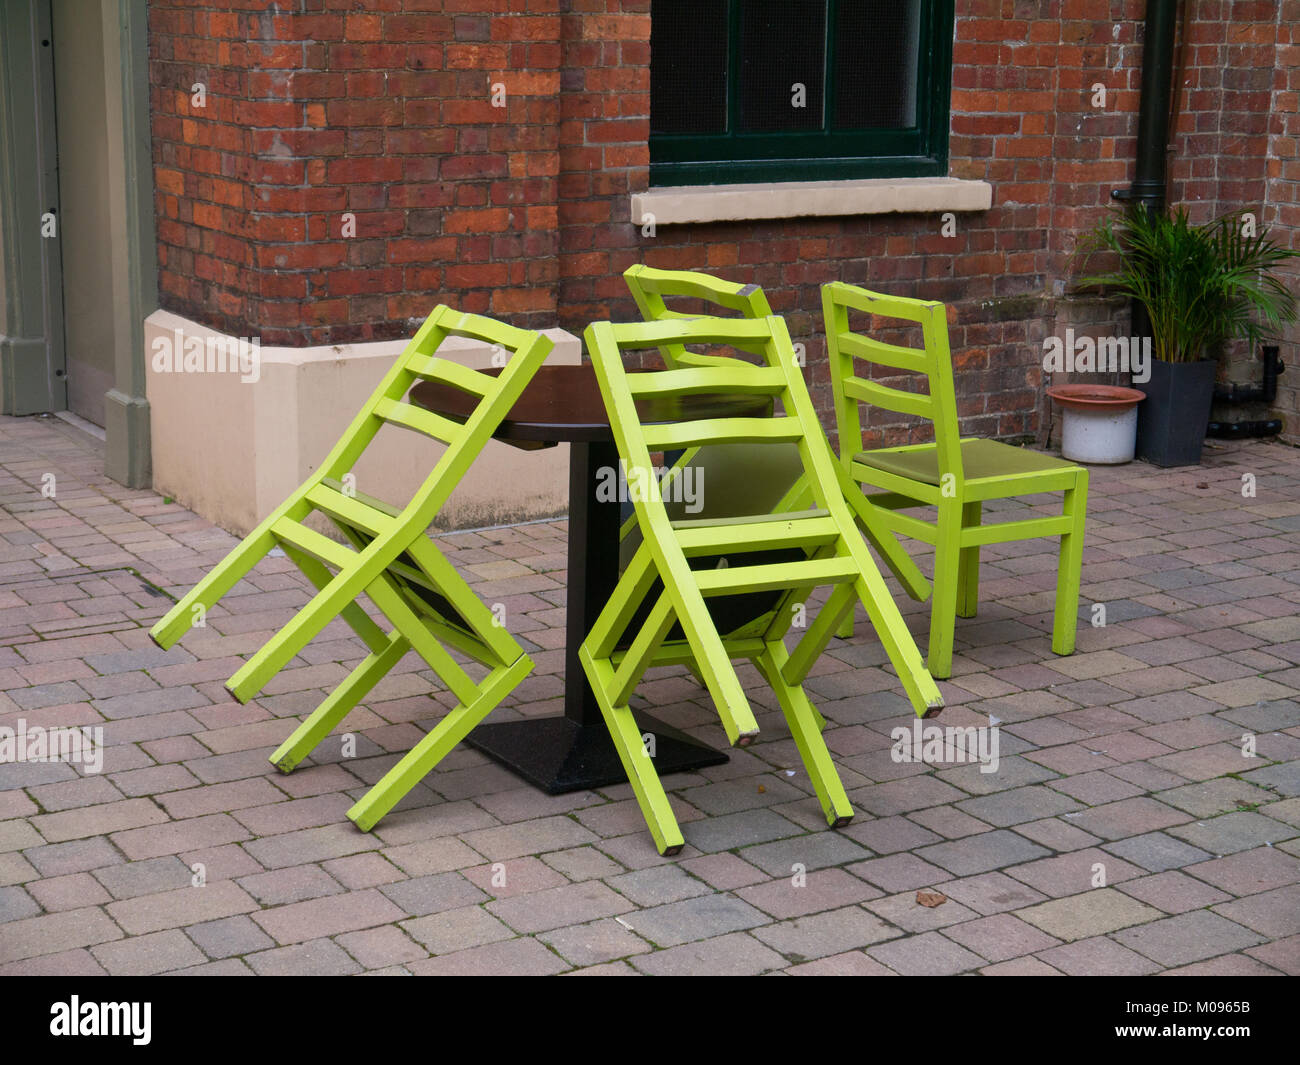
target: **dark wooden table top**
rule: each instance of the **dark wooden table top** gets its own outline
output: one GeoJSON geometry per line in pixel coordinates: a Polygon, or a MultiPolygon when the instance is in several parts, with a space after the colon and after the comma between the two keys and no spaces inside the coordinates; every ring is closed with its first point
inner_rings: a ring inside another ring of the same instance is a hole
{"type": "MultiPolygon", "coordinates": [[[[590,364],[542,366],[493,434],[495,438],[525,449],[534,449],[563,441],[591,443],[612,442],[613,434],[594,370],[590,364]]],[[[704,394],[679,397],[656,397],[636,403],[644,423],[761,415],[771,409],[771,399],[762,395],[704,394]]],[[[463,421],[474,408],[478,398],[444,384],[423,380],[410,391],[409,402],[440,415],[463,421]]],[[[499,368],[482,372],[499,373],[499,368]]]]}

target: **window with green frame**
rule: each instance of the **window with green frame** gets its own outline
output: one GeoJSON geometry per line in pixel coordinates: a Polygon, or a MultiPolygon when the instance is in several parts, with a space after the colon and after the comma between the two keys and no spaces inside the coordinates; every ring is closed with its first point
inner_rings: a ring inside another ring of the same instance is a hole
{"type": "Polygon", "coordinates": [[[650,180],[658,186],[876,177],[946,175],[954,0],[652,0],[650,180]]]}

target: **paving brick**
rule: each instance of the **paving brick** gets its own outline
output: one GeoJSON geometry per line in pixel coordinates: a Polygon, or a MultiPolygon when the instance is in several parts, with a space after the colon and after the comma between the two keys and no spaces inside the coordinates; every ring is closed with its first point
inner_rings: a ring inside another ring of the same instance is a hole
{"type": "Polygon", "coordinates": [[[1060,976],[1065,974],[1036,958],[1032,957],[1023,957],[988,966],[980,970],[980,974],[986,976],[1020,976],[1025,977],[1048,976],[1060,976]]]}
{"type": "Polygon", "coordinates": [[[33,817],[30,822],[46,841],[55,843],[94,836],[102,836],[121,831],[156,825],[167,820],[167,814],[148,798],[135,798],[106,803],[101,805],[33,817]]]}
{"type": "Polygon", "coordinates": [[[528,934],[574,924],[585,923],[598,918],[626,913],[636,907],[603,883],[587,881],[489,902],[485,908],[517,932],[528,934]]]}
{"type": "Polygon", "coordinates": [[[247,955],[244,959],[259,975],[280,976],[337,976],[354,974],[362,971],[362,966],[342,948],[327,938],[319,938],[294,945],[277,948],[247,955]]]}
{"type": "Polygon", "coordinates": [[[728,891],[762,882],[768,879],[768,874],[756,868],[737,856],[727,853],[719,853],[690,858],[681,862],[681,866],[717,890],[728,891]]]}
{"type": "MultiPolygon", "coordinates": [[[[29,892],[18,886],[0,888],[0,924],[37,915],[41,912],[42,908],[29,892]]],[[[32,885],[33,890],[39,894],[41,887],[40,883],[32,885]]]]}
{"type": "Polygon", "coordinates": [[[633,967],[647,974],[684,976],[689,975],[739,976],[755,975],[784,968],[789,963],[781,955],[742,932],[689,943],[630,959],[633,967]]]}
{"type": "Polygon", "coordinates": [[[849,949],[862,948],[898,936],[899,931],[876,915],[856,906],[847,907],[809,915],[804,915],[752,930],[753,936],[779,952],[790,962],[795,964],[840,953],[849,949]]]}
{"type": "Polygon", "coordinates": [[[484,856],[455,837],[447,837],[387,848],[379,852],[388,860],[411,876],[418,876],[474,867],[482,864],[484,856]]]}
{"type": "MultiPolygon", "coordinates": [[[[23,856],[44,876],[50,877],[97,869],[123,861],[122,855],[105,839],[97,836],[64,843],[33,847],[24,851],[23,856]]],[[[35,841],[40,842],[33,830],[30,837],[35,841]]]]}
{"type": "Polygon", "coordinates": [[[634,932],[660,947],[670,947],[687,942],[706,939],[759,926],[767,922],[768,918],[758,910],[739,899],[729,895],[710,895],[639,911],[634,917],[625,919],[634,932]]]}
{"type": "Polygon", "coordinates": [[[1165,829],[1171,826],[1186,823],[1190,818],[1187,814],[1148,797],[1137,797],[1090,808],[1072,816],[1070,820],[1076,827],[1109,841],[1165,829]]]}
{"type": "MultiPolygon", "coordinates": [[[[30,885],[31,894],[46,912],[55,912],[99,905],[111,901],[111,897],[99,882],[87,873],[78,873],[60,877],[47,879],[35,882],[30,885]]],[[[11,889],[0,889],[0,900],[6,891],[11,889]]],[[[0,901],[0,912],[4,907],[0,901]]]]}
{"type": "Polygon", "coordinates": [[[1288,975],[1300,975],[1300,936],[1292,936],[1285,939],[1259,945],[1246,951],[1247,955],[1261,961],[1273,968],[1288,975]]]}
{"type": "Polygon", "coordinates": [[[1265,848],[1237,853],[1226,857],[1186,866],[1184,872],[1239,897],[1256,894],[1300,881],[1300,859],[1275,848],[1265,848]]]}
{"type": "Polygon", "coordinates": [[[258,873],[240,878],[238,885],[264,906],[275,906],[343,893],[344,888],[317,865],[307,865],[258,873]]]}
{"type": "Polygon", "coordinates": [[[987,915],[1020,909],[1036,902],[1045,901],[1046,896],[1001,872],[992,872],[946,882],[942,891],[952,899],[978,913],[987,915]]]}
{"type": "Polygon", "coordinates": [[[592,966],[646,952],[651,949],[650,945],[614,919],[602,919],[585,924],[556,929],[542,934],[538,937],[571,964],[579,966],[592,966]]]}
{"type": "Polygon", "coordinates": [[[520,938],[472,948],[443,956],[410,963],[408,967],[415,975],[458,975],[462,976],[485,975],[549,975],[564,971],[569,966],[537,939],[520,938]]]}
{"type": "Polygon", "coordinates": [[[199,946],[209,958],[220,959],[261,951],[275,946],[274,941],[247,916],[243,914],[188,926],[185,931],[193,942],[199,946]]]}
{"type": "Polygon", "coordinates": [[[32,787],[29,794],[40,804],[41,809],[47,812],[55,812],[115,802],[123,798],[121,792],[105,777],[97,775],[32,787]]]}
{"type": "Polygon", "coordinates": [[[1027,861],[1049,854],[1047,850],[1008,830],[1000,829],[977,835],[963,840],[943,843],[919,849],[916,854],[926,861],[944,868],[956,876],[968,876],[1027,861]]]}
{"type": "Polygon", "coordinates": [[[705,819],[682,827],[683,835],[692,846],[705,854],[752,846],[801,834],[799,826],[770,810],[760,809],[705,819]]]}
{"type": "Polygon", "coordinates": [[[1114,937],[1116,941],[1167,968],[1199,961],[1259,944],[1264,937],[1215,913],[1199,910],[1116,932],[1114,937]]]}
{"type": "Polygon", "coordinates": [[[372,887],[391,883],[405,879],[404,874],[375,851],[323,862],[323,867],[331,876],[346,888],[353,889],[372,887]]]}
{"type": "Polygon", "coordinates": [[[515,935],[506,925],[479,906],[468,906],[400,922],[400,927],[434,955],[453,954],[489,943],[512,939],[515,935]]]}
{"type": "Polygon", "coordinates": [[[1237,812],[1222,815],[1208,820],[1173,827],[1169,829],[1170,834],[1211,853],[1220,856],[1294,838],[1300,833],[1296,828],[1252,812],[1237,812]]]}
{"type": "Polygon", "coordinates": [[[1091,848],[1004,869],[1007,875],[1028,884],[1043,894],[1056,898],[1077,894],[1096,888],[1116,884],[1141,876],[1144,870],[1102,851],[1091,848]]]}
{"type": "Polygon", "coordinates": [[[790,876],[796,863],[806,871],[821,869],[868,857],[871,853],[841,832],[827,829],[820,817],[817,826],[813,833],[747,847],[740,850],[740,858],[775,877],[790,876]]]}
{"type": "Polygon", "coordinates": [[[979,954],[991,962],[1003,962],[1057,945],[1059,941],[1008,913],[1001,913],[945,928],[943,935],[960,945],[979,954]]]}
{"type": "Polygon", "coordinates": [[[108,905],[105,909],[129,935],[138,935],[171,928],[176,928],[259,909],[257,903],[231,881],[219,881],[199,887],[192,886],[115,902],[108,905]]]}
{"type": "Polygon", "coordinates": [[[16,852],[0,853],[0,886],[7,886],[21,883],[39,878],[39,872],[23,855],[16,852]]]}
{"type": "Polygon", "coordinates": [[[886,893],[892,894],[912,889],[926,887],[949,880],[951,875],[942,868],[931,864],[912,854],[899,854],[857,863],[848,867],[849,872],[868,881],[886,893]]]}
{"type": "Polygon", "coordinates": [[[1150,876],[1126,882],[1119,887],[1124,893],[1171,914],[1177,914],[1209,906],[1214,903],[1226,901],[1232,897],[1177,870],[1170,870],[1150,876]]]}
{"type": "Polygon", "coordinates": [[[99,908],[89,907],[82,909],[12,921],[4,925],[4,935],[0,937],[0,964],[27,959],[47,954],[54,954],[123,938],[123,931],[99,908]]]}
{"type": "Polygon", "coordinates": [[[336,936],[336,942],[364,967],[370,969],[409,962],[428,957],[428,952],[416,944],[398,928],[388,925],[336,936]]]}
{"type": "MultiPolygon", "coordinates": [[[[359,830],[350,822],[255,839],[244,844],[244,849],[265,868],[280,868],[337,858],[377,849],[378,840],[359,830]]],[[[420,872],[432,871],[421,868],[420,872]]]]}
{"type": "MultiPolygon", "coordinates": [[[[522,857],[508,861],[489,864],[462,870],[462,875],[478,887],[480,891],[495,898],[504,898],[560,886],[568,882],[564,876],[536,857],[522,857]]],[[[609,867],[619,869],[602,856],[600,856],[609,867]]]]}
{"type": "Polygon", "coordinates": [[[467,833],[463,841],[490,861],[502,861],[531,854],[562,849],[596,841],[597,836],[575,821],[563,816],[552,816],[514,824],[467,833]]]}
{"type": "Polygon", "coordinates": [[[244,780],[204,786],[158,796],[158,803],[176,820],[223,812],[229,812],[285,800],[285,795],[266,779],[252,778],[244,780]]]}
{"type": "Polygon", "coordinates": [[[382,892],[404,910],[407,915],[417,916],[474,905],[488,900],[489,896],[464,875],[455,871],[402,881],[382,887],[382,892]]]}
{"type": "Polygon", "coordinates": [[[850,951],[794,966],[784,971],[791,976],[897,976],[898,974],[877,962],[862,951],[850,951]]]}
{"type": "Polygon", "coordinates": [[[1300,886],[1295,884],[1211,907],[1215,913],[1273,939],[1283,939],[1300,934],[1300,886]]]}
{"type": "Polygon", "coordinates": [[[683,867],[676,865],[662,865],[608,878],[606,882],[610,887],[639,906],[648,907],[674,902],[709,893],[709,885],[694,877],[683,867]]]}
{"type": "Polygon", "coordinates": [[[91,952],[110,974],[116,976],[139,976],[155,974],[203,963],[207,958],[180,930],[173,929],[145,935],[137,935],[127,939],[105,944],[92,948],[91,952]]]}
{"type": "Polygon", "coordinates": [[[867,954],[901,975],[950,975],[975,970],[985,964],[985,959],[946,938],[938,932],[928,932],[920,935],[907,937],[876,945],[868,949],[867,954]]]}
{"type": "Polygon", "coordinates": [[[1123,976],[1149,975],[1158,971],[1160,967],[1149,959],[1108,938],[1094,937],[1047,949],[1036,956],[1040,961],[1068,975],[1123,976]]]}
{"type": "Polygon", "coordinates": [[[853,823],[841,830],[841,834],[850,837],[876,854],[889,854],[912,849],[926,844],[939,842],[942,837],[915,821],[902,816],[891,816],[870,821],[853,823]]]}
{"type": "Polygon", "coordinates": [[[109,838],[129,859],[136,860],[161,856],[199,848],[210,847],[250,839],[249,833],[228,815],[222,813],[113,833],[109,838]]]}
{"type": "Polygon", "coordinates": [[[1097,888],[1082,894],[1049,901],[1015,911],[1016,916],[1065,942],[1105,935],[1123,928],[1159,919],[1163,916],[1159,911],[1111,888],[1097,888]]]}
{"type": "MultiPolygon", "coordinates": [[[[863,904],[865,908],[901,930],[914,933],[926,932],[974,919],[979,915],[951,898],[936,907],[923,906],[916,901],[917,891],[910,890],[870,901],[863,904]]],[[[944,885],[937,889],[942,893],[944,885]]]]}
{"type": "Polygon", "coordinates": [[[301,902],[259,912],[252,918],[278,943],[289,944],[393,922],[405,916],[401,909],[374,888],[301,902]]]}

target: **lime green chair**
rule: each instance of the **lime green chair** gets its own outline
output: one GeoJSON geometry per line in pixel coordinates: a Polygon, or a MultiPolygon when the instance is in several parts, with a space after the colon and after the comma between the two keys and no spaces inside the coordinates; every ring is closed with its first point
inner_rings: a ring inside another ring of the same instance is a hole
{"type": "Polygon", "coordinates": [[[731,743],[744,746],[756,736],[758,727],[731,660],[751,659],[774,690],[829,824],[840,826],[853,814],[820,732],[821,721],[803,689],[803,681],[855,600],[865,605],[917,714],[924,715],[942,706],[941,697],[857,529],[840,487],[835,458],[820,427],[782,319],[774,316],[756,320],[709,318],[616,325],[601,321],[584,333],[630,487],[642,541],[581,648],[579,656],[659,852],[674,854],[685,844],[628,702],[645,671],[654,665],[687,664],[703,679],[731,743]],[[810,497],[811,509],[673,520],[665,507],[650,452],[735,443],[797,447],[810,497]],[[780,414],[641,424],[637,400],[683,398],[702,393],[737,393],[770,397],[780,414]],[[622,360],[625,350],[721,344],[758,358],[757,364],[735,356],[708,354],[708,362],[655,372],[627,373],[622,360]],[[825,585],[832,588],[824,607],[809,621],[793,651],[787,651],[783,638],[805,613],[810,592],[825,585]]]}
{"type": "MultiPolygon", "coordinates": [[[[709,517],[796,510],[809,506],[812,498],[808,484],[802,478],[803,468],[796,446],[729,443],[690,449],[680,457],[669,478],[693,466],[697,476],[710,486],[707,505],[709,517]]],[[[701,315],[668,308],[666,298],[704,301],[711,309],[720,308],[750,319],[765,318],[773,313],[760,285],[742,284],[691,271],[671,271],[635,264],[623,273],[626,283],[645,321],[687,320],[701,315]]],[[[923,599],[930,589],[927,580],[894,537],[880,534],[883,527],[872,506],[841,470],[836,470],[859,527],[882,559],[913,597],[923,599]]],[[[658,348],[669,368],[730,364],[712,356],[688,351],[682,344],[666,344],[658,348]]],[[[636,522],[633,516],[624,526],[622,562],[629,562],[632,543],[627,535],[636,522]]],[[[840,629],[840,635],[852,635],[851,612],[840,629]]],[[[674,503],[667,503],[671,517],[681,517],[673,512],[674,503]]]]}
{"type": "Polygon", "coordinates": [[[452,491],[553,347],[546,337],[442,306],[433,311],[318,470],[219,563],[154,626],[150,633],[157,645],[168,649],[268,553],[279,546],[317,589],[316,595],[230,678],[226,689],[242,704],[255,695],[334,618],[343,617],[371,652],[271,756],[279,770],[290,772],[411,648],[415,650],[457,699],[457,705],[347,813],[361,828],[369,830],[532,670],[532,661],[429,538],[427,530],[452,491]],[[398,509],[356,491],[347,475],[386,423],[419,432],[447,446],[406,507],[398,509]],[[418,380],[433,381],[479,398],[463,424],[407,403],[404,398],[418,380]],[[511,354],[499,376],[488,375],[436,356],[447,337],[472,338],[511,354]],[[348,540],[343,545],[303,524],[312,513],[323,514],[348,540]],[[386,634],[357,601],[364,592],[393,628],[386,634]],[[480,681],[472,679],[450,649],[475,661],[487,671],[480,681]]]}
{"type": "Polygon", "coordinates": [[[960,438],[945,307],[942,303],[886,296],[838,282],[823,286],[823,308],[843,467],[856,483],[881,491],[867,494],[891,532],[926,542],[936,547],[927,663],[934,678],[950,677],[956,616],[976,616],[980,546],[1059,535],[1060,543],[1052,650],[1064,656],[1074,651],[1088,483],[1087,469],[1042,453],[986,439],[960,438]],[[859,405],[865,403],[933,422],[933,443],[864,450],[859,405]],[[1063,492],[1061,514],[981,525],[985,500],[1063,492]],[[923,350],[885,343],[849,329],[849,311],[916,323],[923,333],[923,350]],[[928,394],[901,390],[855,369],[855,360],[928,379],[928,394]],[[899,511],[926,506],[937,507],[937,520],[931,522],[899,511]]]}

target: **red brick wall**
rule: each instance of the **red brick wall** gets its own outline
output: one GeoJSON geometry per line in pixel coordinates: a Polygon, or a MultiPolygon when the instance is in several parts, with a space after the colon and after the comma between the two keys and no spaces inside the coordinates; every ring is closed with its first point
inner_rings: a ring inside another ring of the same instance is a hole
{"type": "MultiPolygon", "coordinates": [[[[630,218],[630,194],[648,186],[649,0],[367,0],[302,0],[280,15],[258,0],[234,4],[151,0],[151,29],[161,278],[164,306],[230,332],[259,334],[264,343],[309,344],[401,336],[439,300],[529,326],[561,325],[578,333],[592,319],[635,315],[619,275],[631,263],[702,269],[762,285],[808,352],[809,377],[822,410],[830,409],[817,285],[831,278],[948,302],[965,430],[1004,438],[1042,433],[1041,363],[1042,338],[1070,324],[1100,320],[1096,305],[1065,298],[1075,241],[1132,175],[1145,0],[957,0],[949,173],[992,182],[995,206],[988,212],[959,215],[956,237],[941,236],[939,215],[889,215],[660,227],[648,238],[630,218]],[[191,107],[189,85],[207,83],[208,108],[191,107]],[[357,236],[340,236],[343,212],[356,214],[357,236]],[[491,106],[492,85],[505,85],[507,107],[491,106]],[[1092,105],[1097,82],[1106,87],[1105,107],[1092,105]]],[[[1296,233],[1296,11],[1299,0],[1268,2],[1189,0],[1194,6],[1185,106],[1172,170],[1174,197],[1188,196],[1206,215],[1248,204],[1296,233]]],[[[879,439],[906,439],[909,430],[885,420],[875,426],[879,439]]]]}

